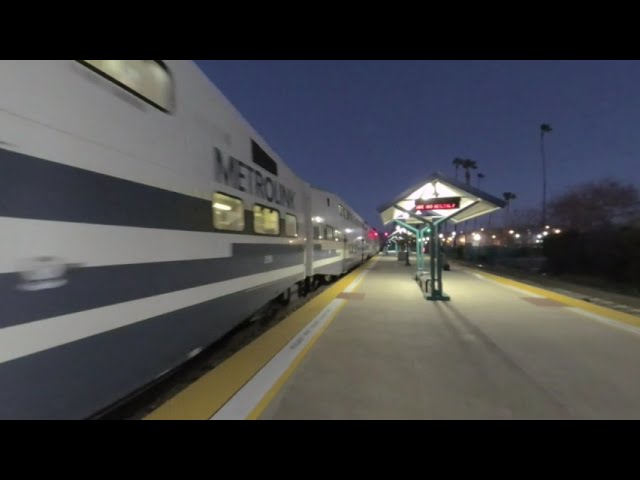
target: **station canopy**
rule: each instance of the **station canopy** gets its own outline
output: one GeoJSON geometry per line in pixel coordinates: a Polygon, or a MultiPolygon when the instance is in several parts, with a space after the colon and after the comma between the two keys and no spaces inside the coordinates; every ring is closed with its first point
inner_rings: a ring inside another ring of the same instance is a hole
{"type": "Polygon", "coordinates": [[[456,223],[462,222],[488,214],[506,206],[506,202],[464,182],[452,179],[437,171],[405,191],[392,200],[377,208],[384,226],[396,220],[409,224],[423,224],[427,221],[431,223],[446,220],[456,223]]]}

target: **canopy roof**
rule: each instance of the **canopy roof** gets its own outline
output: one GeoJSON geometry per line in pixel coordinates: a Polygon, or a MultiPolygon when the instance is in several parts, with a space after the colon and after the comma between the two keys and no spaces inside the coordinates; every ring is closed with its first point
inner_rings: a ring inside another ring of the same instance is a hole
{"type": "Polygon", "coordinates": [[[506,202],[486,192],[457,180],[452,179],[441,173],[436,172],[403,192],[392,200],[378,207],[377,211],[380,215],[382,222],[386,225],[397,219],[409,224],[422,224],[426,221],[431,222],[450,216],[450,221],[457,223],[465,221],[490,213],[506,206],[506,202]]]}

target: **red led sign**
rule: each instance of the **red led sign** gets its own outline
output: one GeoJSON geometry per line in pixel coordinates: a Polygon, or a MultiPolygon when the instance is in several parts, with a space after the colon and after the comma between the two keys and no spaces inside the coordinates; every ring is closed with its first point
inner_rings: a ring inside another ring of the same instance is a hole
{"type": "Polygon", "coordinates": [[[461,197],[444,197],[442,198],[436,198],[425,200],[420,199],[416,200],[415,210],[418,211],[441,210],[447,210],[456,209],[460,207],[460,203],[461,197]]]}

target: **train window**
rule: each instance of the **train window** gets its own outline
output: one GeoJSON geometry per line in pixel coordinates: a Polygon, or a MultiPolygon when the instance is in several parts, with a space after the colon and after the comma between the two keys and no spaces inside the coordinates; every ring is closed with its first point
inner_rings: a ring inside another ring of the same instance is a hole
{"type": "Polygon", "coordinates": [[[336,241],[340,241],[343,240],[343,235],[341,231],[339,230],[335,230],[334,235],[335,235],[335,239],[336,241]]]}
{"type": "Polygon", "coordinates": [[[166,112],[170,111],[173,107],[173,82],[167,67],[160,60],[80,60],[79,62],[145,101],[166,112]]]}
{"type": "Polygon", "coordinates": [[[338,204],[338,211],[340,216],[344,217],[344,207],[340,204],[338,204]]]}
{"type": "Polygon", "coordinates": [[[213,211],[213,224],[216,229],[234,231],[244,231],[245,222],[244,217],[244,204],[241,199],[216,192],[213,197],[212,207],[213,211]]]}
{"type": "Polygon", "coordinates": [[[279,211],[271,208],[256,204],[255,204],[253,209],[254,225],[254,233],[273,235],[279,235],[280,231],[280,218],[279,211]]]}
{"type": "Polygon", "coordinates": [[[297,219],[294,215],[290,214],[285,214],[285,235],[289,237],[293,237],[297,236],[297,219]]]}
{"type": "Polygon", "coordinates": [[[278,174],[278,166],[276,162],[253,140],[251,140],[252,148],[252,159],[254,163],[260,166],[269,172],[277,176],[278,174]]]}
{"type": "Polygon", "coordinates": [[[330,200],[327,196],[327,205],[330,206],[330,200]]]}
{"type": "Polygon", "coordinates": [[[314,230],[314,239],[327,239],[327,237],[325,233],[325,226],[319,225],[313,226],[314,230]]]}
{"type": "Polygon", "coordinates": [[[329,240],[333,240],[334,238],[334,231],[333,227],[327,226],[326,227],[326,239],[329,240]]]}

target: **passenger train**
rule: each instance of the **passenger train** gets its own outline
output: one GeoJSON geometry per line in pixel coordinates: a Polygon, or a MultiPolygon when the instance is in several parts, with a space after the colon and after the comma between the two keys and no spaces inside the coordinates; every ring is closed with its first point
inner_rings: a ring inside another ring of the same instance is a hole
{"type": "Polygon", "coordinates": [[[287,300],[293,291],[305,295],[317,280],[329,280],[364,262],[379,250],[375,233],[339,195],[317,188],[295,174],[192,61],[127,60],[5,61],[0,62],[0,315],[0,419],[81,419],[90,417],[176,367],[217,340],[273,299],[287,300]]]}

